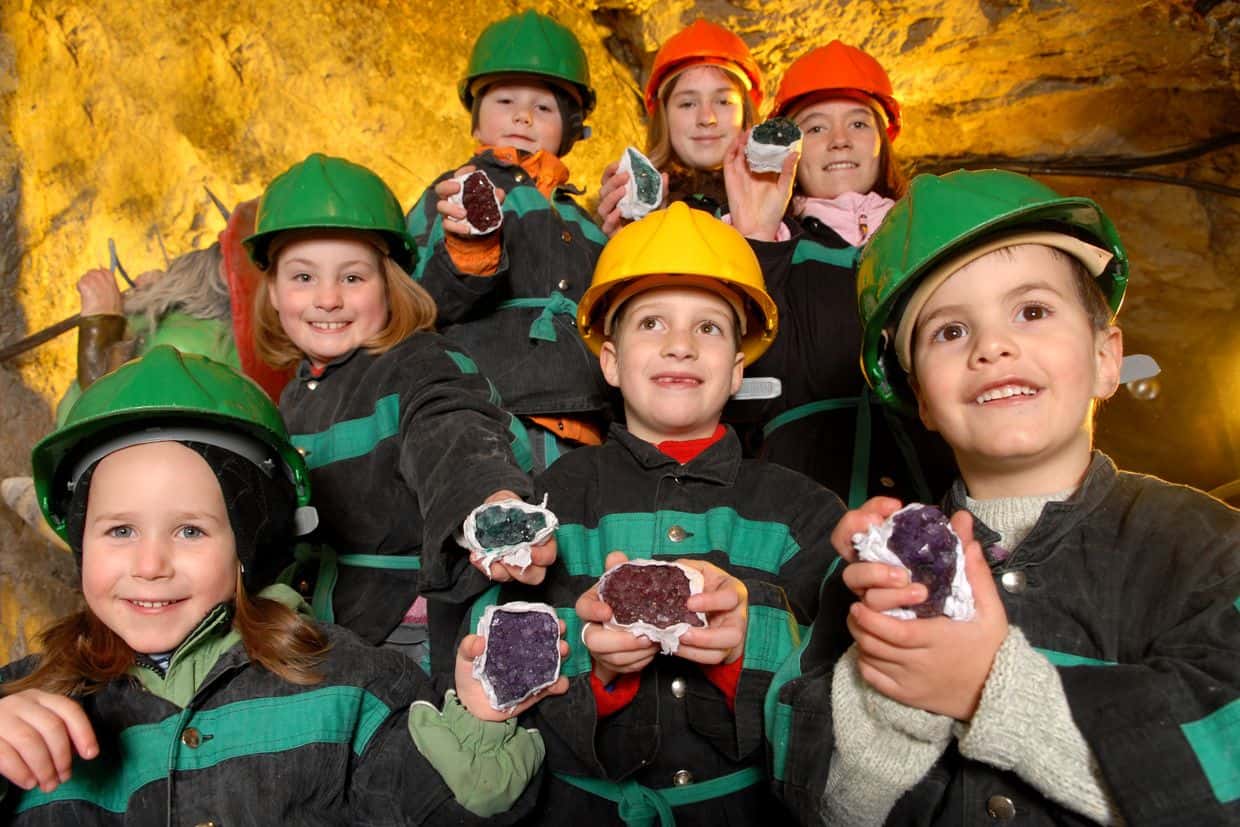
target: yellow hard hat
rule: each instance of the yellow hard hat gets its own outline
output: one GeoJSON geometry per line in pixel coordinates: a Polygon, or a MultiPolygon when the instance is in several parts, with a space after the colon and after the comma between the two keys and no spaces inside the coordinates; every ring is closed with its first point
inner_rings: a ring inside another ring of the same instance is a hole
{"type": "Polygon", "coordinates": [[[765,288],[760,265],[748,242],[738,231],[705,212],[677,202],[621,229],[605,246],[596,265],[591,285],[578,304],[578,329],[585,343],[597,355],[600,351],[614,310],[635,292],[659,286],[690,286],[716,291],[737,309],[742,329],[741,349],[747,366],[764,354],[778,331],[778,309],[765,288]],[[640,290],[624,289],[640,280],[640,290]]]}

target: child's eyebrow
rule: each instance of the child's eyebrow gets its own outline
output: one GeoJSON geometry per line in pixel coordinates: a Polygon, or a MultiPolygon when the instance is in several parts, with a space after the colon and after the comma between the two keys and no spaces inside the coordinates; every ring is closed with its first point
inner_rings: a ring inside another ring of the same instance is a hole
{"type": "Polygon", "coordinates": [[[1026,293],[1042,290],[1050,292],[1056,295],[1061,295],[1061,291],[1057,287],[1046,281],[1032,281],[1020,284],[1014,287],[1005,294],[1005,299],[1011,299],[1026,293]]]}

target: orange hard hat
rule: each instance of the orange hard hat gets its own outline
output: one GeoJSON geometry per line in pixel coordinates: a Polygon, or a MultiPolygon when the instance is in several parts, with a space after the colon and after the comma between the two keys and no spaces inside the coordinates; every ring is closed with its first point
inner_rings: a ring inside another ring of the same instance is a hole
{"type": "Polygon", "coordinates": [[[777,91],[771,116],[786,116],[796,103],[807,96],[827,92],[839,92],[842,96],[865,98],[877,103],[886,115],[888,138],[894,141],[901,128],[900,106],[894,97],[890,78],[879,62],[862,50],[843,43],[837,39],[825,46],[816,48],[795,61],[784,74],[777,91]]]}
{"type": "Polygon", "coordinates": [[[726,28],[700,18],[667,40],[657,52],[645,90],[645,103],[648,113],[653,114],[658,103],[660,90],[671,77],[690,66],[702,64],[715,65],[733,75],[742,82],[755,108],[759,107],[763,98],[761,71],[743,40],[726,28]]]}

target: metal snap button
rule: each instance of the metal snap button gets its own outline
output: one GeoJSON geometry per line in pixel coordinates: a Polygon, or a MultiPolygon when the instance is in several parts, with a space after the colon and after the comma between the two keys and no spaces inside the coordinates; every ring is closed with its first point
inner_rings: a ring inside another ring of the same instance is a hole
{"type": "Polygon", "coordinates": [[[315,390],[318,386],[318,380],[312,380],[307,383],[307,388],[310,390],[315,390]]]}
{"type": "Polygon", "coordinates": [[[1015,817],[1016,811],[1015,805],[1010,798],[1002,795],[994,795],[989,798],[987,802],[987,812],[993,819],[1003,821],[1009,820],[1015,817]]]}
{"type": "Polygon", "coordinates": [[[202,740],[200,732],[196,728],[188,727],[181,733],[181,740],[184,745],[192,749],[196,749],[200,744],[202,740]]]}
{"type": "Polygon", "coordinates": [[[519,183],[523,182],[527,179],[524,173],[519,172],[514,175],[514,180],[519,183]]]}
{"type": "Polygon", "coordinates": [[[892,477],[884,475],[885,476],[880,477],[880,484],[886,488],[895,488],[895,481],[892,477]]]}
{"type": "Polygon", "coordinates": [[[667,536],[670,541],[674,543],[679,543],[686,539],[690,534],[682,527],[678,525],[672,525],[667,532],[667,536]]]}
{"type": "Polygon", "coordinates": [[[676,786],[684,786],[693,783],[693,776],[689,771],[681,769],[675,772],[673,776],[673,784],[676,786]]]}
{"type": "Polygon", "coordinates": [[[561,233],[561,238],[564,243],[571,243],[573,239],[572,234],[566,230],[561,233]]]}
{"type": "Polygon", "coordinates": [[[557,290],[563,291],[568,289],[570,285],[566,279],[562,279],[556,284],[557,290]]]}
{"type": "Polygon", "coordinates": [[[1017,570],[1004,572],[1001,576],[1000,581],[1004,590],[1011,594],[1019,594],[1024,592],[1027,586],[1027,579],[1026,574],[1022,571],[1017,570]]]}
{"type": "Polygon", "coordinates": [[[687,686],[686,682],[683,678],[677,677],[672,680],[671,685],[671,692],[674,697],[678,699],[681,699],[685,697],[687,686]]]}

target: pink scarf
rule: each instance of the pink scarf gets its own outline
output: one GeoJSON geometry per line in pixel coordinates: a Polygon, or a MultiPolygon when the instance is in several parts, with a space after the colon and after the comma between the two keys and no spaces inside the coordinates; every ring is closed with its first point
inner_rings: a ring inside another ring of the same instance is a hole
{"type": "Polygon", "coordinates": [[[894,203],[892,199],[886,198],[873,192],[862,194],[849,192],[830,199],[795,196],[793,200],[793,211],[797,217],[812,216],[833,230],[852,246],[861,246],[879,226],[894,203]]]}

